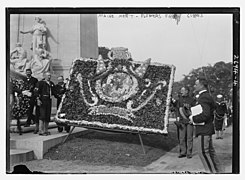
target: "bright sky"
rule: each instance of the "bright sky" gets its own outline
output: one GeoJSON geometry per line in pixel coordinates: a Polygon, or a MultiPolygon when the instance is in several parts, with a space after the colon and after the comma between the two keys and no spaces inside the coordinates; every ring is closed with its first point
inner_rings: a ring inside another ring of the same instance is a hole
{"type": "Polygon", "coordinates": [[[136,15],[133,17],[123,18],[114,14],[114,18],[98,16],[98,36],[99,46],[104,46],[109,48],[116,47],[127,47],[131,53],[133,59],[137,61],[143,61],[148,58],[152,58],[152,62],[158,62],[166,64],[173,64],[176,68],[175,81],[179,81],[183,78],[183,74],[187,74],[194,68],[196,68],[210,64],[212,65],[219,61],[232,62],[232,14],[203,14],[203,17],[197,18],[187,17],[187,14],[182,14],[180,21],[177,26],[175,19],[166,18],[164,14],[161,14],[161,18],[141,18],[141,15],[136,15]]]}

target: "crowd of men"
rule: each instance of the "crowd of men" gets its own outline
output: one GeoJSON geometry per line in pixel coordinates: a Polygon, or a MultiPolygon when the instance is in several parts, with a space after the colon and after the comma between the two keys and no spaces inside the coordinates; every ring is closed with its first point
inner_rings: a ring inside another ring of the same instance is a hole
{"type": "Polygon", "coordinates": [[[177,127],[177,132],[179,143],[179,153],[178,158],[188,157],[188,159],[192,158],[193,137],[198,137],[198,142],[197,146],[198,148],[198,153],[206,171],[212,173],[220,173],[224,172],[221,164],[218,159],[213,146],[212,136],[216,133],[216,139],[223,139],[223,132],[229,112],[228,111],[227,105],[223,98],[221,94],[217,95],[215,102],[212,97],[208,91],[208,81],[203,77],[198,77],[194,85],[196,96],[190,96],[190,90],[188,86],[183,86],[180,90],[180,97],[176,100],[172,99],[172,103],[176,110],[177,116],[175,123],[177,127]]]}
{"type": "MultiPolygon", "coordinates": [[[[27,115],[27,120],[25,124],[25,128],[29,126],[33,123],[35,126],[34,134],[38,134],[44,136],[50,135],[50,132],[48,130],[51,114],[52,108],[52,95],[57,99],[57,110],[59,106],[63,95],[66,91],[66,85],[63,76],[58,76],[58,83],[55,85],[51,80],[51,72],[44,72],[44,78],[39,81],[34,77],[33,78],[31,69],[26,69],[26,76],[23,80],[23,82],[21,85],[17,85],[13,80],[10,84],[11,91],[10,96],[11,114],[13,118],[17,120],[17,126],[20,136],[22,132],[20,120],[26,113],[27,115]]],[[[63,126],[58,123],[58,131],[61,132],[63,131],[63,126]]],[[[69,126],[65,126],[65,130],[69,133],[70,127],[69,126]]]]}

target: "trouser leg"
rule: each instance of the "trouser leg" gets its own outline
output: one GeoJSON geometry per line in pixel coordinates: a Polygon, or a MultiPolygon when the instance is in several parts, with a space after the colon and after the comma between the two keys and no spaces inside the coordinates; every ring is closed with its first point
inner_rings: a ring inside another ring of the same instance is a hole
{"type": "Polygon", "coordinates": [[[20,119],[18,117],[17,119],[17,128],[20,135],[22,134],[22,131],[20,123],[20,119]]]}
{"type": "Polygon", "coordinates": [[[203,164],[206,171],[212,173],[218,173],[218,169],[217,164],[218,166],[217,158],[214,149],[212,145],[212,136],[207,136],[199,135],[198,138],[198,150],[199,156],[203,164]]]}
{"type": "Polygon", "coordinates": [[[44,132],[44,121],[43,120],[39,120],[39,134],[43,134],[44,132]]]}
{"type": "Polygon", "coordinates": [[[48,133],[48,127],[50,120],[51,113],[52,103],[51,99],[49,99],[45,101],[45,109],[44,120],[45,118],[44,123],[44,133],[48,133]]]}
{"type": "Polygon", "coordinates": [[[215,132],[216,135],[216,139],[219,138],[219,131],[217,129],[215,132]]]}
{"type": "Polygon", "coordinates": [[[35,101],[32,99],[30,99],[30,107],[28,109],[27,113],[28,117],[26,122],[26,126],[27,125],[31,124],[31,120],[35,120],[35,116],[33,114],[33,110],[35,105],[35,101]]]}
{"type": "Polygon", "coordinates": [[[220,133],[220,138],[223,138],[223,130],[221,130],[220,133]]]}
{"type": "Polygon", "coordinates": [[[61,98],[57,98],[57,110],[58,110],[61,100],[61,98]]]}
{"type": "Polygon", "coordinates": [[[44,125],[44,133],[48,133],[48,128],[49,122],[46,122],[45,120],[44,125]]]}
{"type": "Polygon", "coordinates": [[[214,167],[217,173],[221,173],[224,172],[223,168],[218,158],[214,148],[213,146],[212,137],[211,138],[211,139],[209,143],[209,153],[214,165],[214,167]]]}
{"type": "Polygon", "coordinates": [[[186,155],[186,132],[187,128],[186,130],[186,125],[181,123],[181,127],[179,129],[179,141],[180,155],[186,155]]]}
{"type": "Polygon", "coordinates": [[[38,132],[39,130],[39,123],[40,111],[40,107],[38,106],[36,106],[36,112],[35,110],[36,115],[35,118],[35,122],[36,126],[35,127],[35,131],[38,132]]]}
{"type": "Polygon", "coordinates": [[[187,155],[192,155],[193,141],[193,125],[189,124],[188,123],[186,129],[187,127],[187,155]]]}

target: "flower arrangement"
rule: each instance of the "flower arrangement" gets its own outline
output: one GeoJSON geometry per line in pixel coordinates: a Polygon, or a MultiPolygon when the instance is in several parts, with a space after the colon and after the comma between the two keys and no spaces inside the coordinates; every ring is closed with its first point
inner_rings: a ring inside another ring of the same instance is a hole
{"type": "Polygon", "coordinates": [[[30,106],[30,99],[28,96],[21,93],[23,91],[30,89],[31,87],[26,84],[23,80],[12,77],[10,83],[11,83],[11,92],[13,89],[14,89],[19,92],[14,93],[14,96],[16,97],[13,97],[14,99],[13,107],[9,107],[11,108],[11,118],[18,119],[22,118],[23,117],[27,114],[28,109],[30,106]]]}
{"type": "Polygon", "coordinates": [[[172,88],[175,67],[170,65],[165,65],[157,63],[150,63],[149,59],[145,62],[136,62],[131,59],[118,59],[116,58],[103,60],[87,59],[80,58],[73,61],[73,63],[68,86],[69,90],[63,96],[61,105],[57,113],[55,121],[72,125],[91,127],[96,127],[110,129],[116,129],[134,132],[155,133],[163,134],[167,133],[168,113],[172,88]]]}

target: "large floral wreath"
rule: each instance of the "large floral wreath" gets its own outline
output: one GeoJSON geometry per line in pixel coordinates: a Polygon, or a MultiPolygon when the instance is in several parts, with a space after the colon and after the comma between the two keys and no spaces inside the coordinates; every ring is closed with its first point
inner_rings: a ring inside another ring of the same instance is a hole
{"type": "Polygon", "coordinates": [[[104,60],[100,58],[96,60],[92,59],[78,59],[74,60],[70,75],[70,80],[68,86],[68,90],[64,95],[56,117],[55,121],[80,126],[107,128],[124,130],[134,132],[157,133],[163,134],[167,132],[168,116],[169,106],[175,68],[174,66],[166,65],[155,63],[150,63],[150,58],[144,62],[135,62],[127,56],[118,57],[114,54],[113,58],[104,60]]]}

